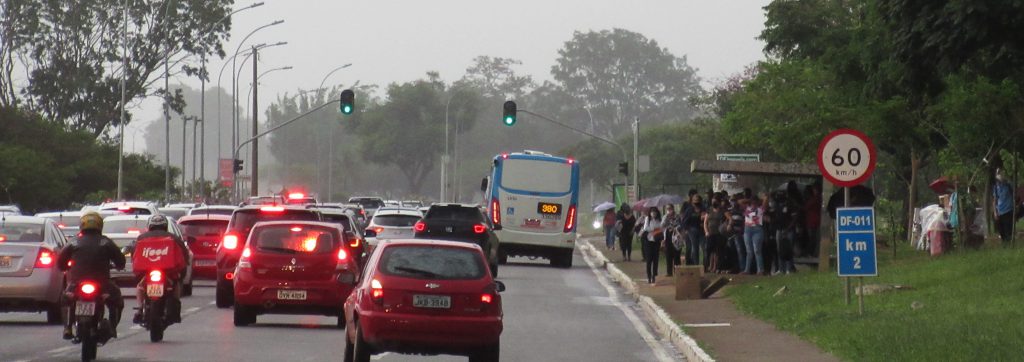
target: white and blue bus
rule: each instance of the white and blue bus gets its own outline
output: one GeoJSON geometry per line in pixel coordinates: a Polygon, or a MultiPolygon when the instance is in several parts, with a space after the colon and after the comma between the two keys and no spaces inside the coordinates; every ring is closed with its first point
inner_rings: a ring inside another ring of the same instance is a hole
{"type": "Polygon", "coordinates": [[[558,157],[535,151],[525,151],[521,153],[503,154],[494,157],[490,179],[485,179],[482,188],[484,192],[487,215],[493,225],[499,240],[498,259],[500,264],[504,264],[510,256],[542,257],[549,259],[552,265],[560,267],[571,267],[573,251],[575,246],[580,172],[578,163],[570,158],[558,157]]]}

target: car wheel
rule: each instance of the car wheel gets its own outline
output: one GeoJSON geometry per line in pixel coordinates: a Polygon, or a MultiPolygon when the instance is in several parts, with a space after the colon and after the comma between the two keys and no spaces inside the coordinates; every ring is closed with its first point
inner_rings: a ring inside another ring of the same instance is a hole
{"type": "Polygon", "coordinates": [[[499,361],[500,349],[500,342],[485,348],[469,356],[469,362],[495,362],[499,361]]]}
{"type": "Polygon", "coordinates": [[[490,266],[490,270],[493,278],[498,276],[498,264],[496,263],[491,263],[490,266]]]}
{"type": "Polygon", "coordinates": [[[355,341],[353,349],[353,362],[366,362],[370,361],[372,354],[370,347],[363,338],[361,328],[357,328],[356,331],[355,341]]]}
{"type": "Polygon", "coordinates": [[[193,295],[193,283],[190,281],[189,283],[184,285],[182,289],[182,296],[185,297],[189,297],[193,295]]]}
{"type": "Polygon", "coordinates": [[[560,251],[553,251],[549,258],[550,258],[550,265],[561,268],[571,268],[572,264],[573,251],[571,250],[560,251]]]}
{"type": "Polygon", "coordinates": [[[59,303],[55,303],[46,307],[46,323],[52,325],[57,325],[62,324],[61,307],[59,303]]]}
{"type": "Polygon", "coordinates": [[[508,260],[508,256],[507,252],[499,248],[498,257],[498,264],[502,265],[507,264],[508,260]]]}
{"type": "Polygon", "coordinates": [[[336,327],[339,329],[345,329],[346,327],[346,320],[345,316],[344,311],[340,311],[337,315],[337,323],[336,327]]]}
{"type": "Polygon", "coordinates": [[[216,288],[216,306],[219,308],[226,308],[231,307],[234,302],[233,293],[231,282],[226,280],[221,277],[218,277],[216,288]]]}
{"type": "Polygon", "coordinates": [[[234,325],[240,327],[247,326],[256,322],[256,314],[252,307],[241,306],[236,304],[234,307],[234,325]]]}

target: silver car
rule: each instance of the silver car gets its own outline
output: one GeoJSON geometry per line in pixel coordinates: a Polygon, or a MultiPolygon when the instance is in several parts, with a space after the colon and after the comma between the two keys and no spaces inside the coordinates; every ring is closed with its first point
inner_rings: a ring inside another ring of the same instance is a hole
{"type": "Polygon", "coordinates": [[[64,274],[56,265],[59,254],[69,243],[54,221],[38,217],[5,215],[0,220],[0,312],[46,312],[47,323],[60,325],[60,298],[64,285],[64,274]]]}
{"type": "Polygon", "coordinates": [[[364,231],[364,235],[368,246],[372,249],[380,240],[399,239],[410,239],[414,237],[414,225],[423,218],[423,214],[416,209],[396,208],[385,207],[378,210],[364,231]]]}
{"type": "Polygon", "coordinates": [[[73,241],[77,239],[77,235],[79,231],[80,218],[84,212],[78,211],[63,211],[61,212],[51,212],[37,213],[35,216],[49,219],[54,221],[58,227],[69,241],[73,241]]]}
{"type": "MultiPolygon", "coordinates": [[[[139,235],[148,231],[149,215],[116,215],[105,217],[102,233],[115,242],[125,255],[127,262],[124,270],[111,269],[111,278],[122,287],[134,286],[139,282],[134,274],[131,260],[132,248],[139,235]]],[[[191,250],[187,249],[187,261],[186,276],[183,282],[182,295],[187,296],[192,294],[192,264],[193,256],[191,250]]],[[[178,225],[173,218],[169,218],[168,231],[173,234],[184,239],[178,225]]]]}

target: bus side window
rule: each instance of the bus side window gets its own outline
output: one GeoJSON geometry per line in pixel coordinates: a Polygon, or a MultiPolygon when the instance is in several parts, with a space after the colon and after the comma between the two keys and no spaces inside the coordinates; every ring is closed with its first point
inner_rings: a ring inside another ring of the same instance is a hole
{"type": "Polygon", "coordinates": [[[486,192],[488,185],[488,179],[489,178],[485,177],[481,180],[481,190],[482,192],[486,192]]]}

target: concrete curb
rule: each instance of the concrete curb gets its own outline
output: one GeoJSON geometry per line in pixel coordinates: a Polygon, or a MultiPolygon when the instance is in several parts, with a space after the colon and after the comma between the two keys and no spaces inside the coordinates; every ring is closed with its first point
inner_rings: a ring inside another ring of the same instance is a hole
{"type": "Polygon", "coordinates": [[[622,286],[635,300],[639,304],[645,318],[650,321],[660,335],[671,342],[689,361],[711,362],[715,361],[703,349],[699,347],[696,341],[683,332],[682,328],[660,307],[649,297],[640,294],[637,284],[626,274],[591,245],[589,240],[584,240],[578,245],[584,257],[594,260],[595,264],[607,270],[613,280],[622,286]]]}

